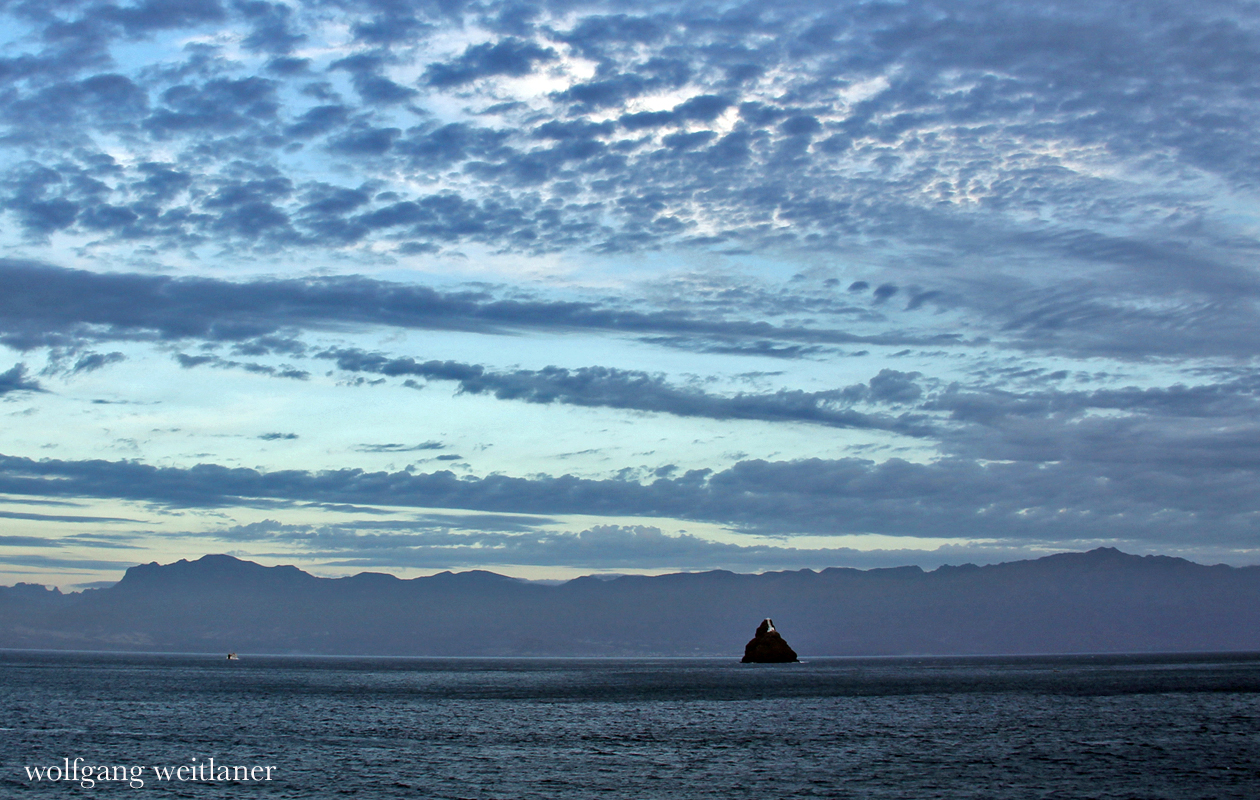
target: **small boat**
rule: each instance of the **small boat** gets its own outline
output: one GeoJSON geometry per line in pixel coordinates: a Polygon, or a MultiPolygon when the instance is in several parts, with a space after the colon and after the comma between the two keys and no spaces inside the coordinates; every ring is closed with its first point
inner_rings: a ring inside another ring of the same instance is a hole
{"type": "Polygon", "coordinates": [[[232,652],[231,652],[226,656],[227,660],[238,660],[238,657],[236,653],[232,652]]]}

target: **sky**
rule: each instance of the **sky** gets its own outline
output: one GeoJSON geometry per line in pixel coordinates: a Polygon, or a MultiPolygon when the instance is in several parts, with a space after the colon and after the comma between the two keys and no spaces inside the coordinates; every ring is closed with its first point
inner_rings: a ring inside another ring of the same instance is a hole
{"type": "Polygon", "coordinates": [[[0,583],[36,582],[71,590],[113,583],[129,565],[223,553],[331,576],[378,570],[406,577],[473,568],[544,581],[586,574],[993,563],[1100,546],[1236,565],[1260,563],[1260,203],[1260,9],[1252,2],[584,2],[537,3],[374,0],[0,0],[0,583]]]}

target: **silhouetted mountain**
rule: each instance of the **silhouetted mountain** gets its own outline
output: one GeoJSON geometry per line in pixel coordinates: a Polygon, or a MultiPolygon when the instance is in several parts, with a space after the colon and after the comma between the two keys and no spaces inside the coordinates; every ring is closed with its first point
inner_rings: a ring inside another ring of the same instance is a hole
{"type": "Polygon", "coordinates": [[[1129,555],[1110,548],[982,567],[835,569],[743,575],[720,571],[605,580],[589,576],[552,586],[476,571],[404,580],[372,572],[339,579],[316,578],[291,566],[265,567],[223,555],[209,555],[193,562],[133,566],[116,586],[69,595],[26,584],[0,588],[0,647],[153,651],[468,656],[545,655],[558,656],[739,655],[751,624],[771,616],[791,630],[794,644],[803,657],[833,655],[962,654],[1260,650],[1260,567],[1201,566],[1179,558],[1129,555]]]}

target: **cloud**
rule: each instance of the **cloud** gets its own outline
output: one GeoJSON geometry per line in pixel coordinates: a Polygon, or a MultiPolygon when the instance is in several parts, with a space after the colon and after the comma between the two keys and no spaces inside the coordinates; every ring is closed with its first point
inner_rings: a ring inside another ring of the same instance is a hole
{"type": "Polygon", "coordinates": [[[38,548],[55,548],[63,546],[62,542],[54,538],[31,536],[7,535],[0,535],[0,545],[9,547],[38,548]]]}
{"type": "Polygon", "coordinates": [[[284,129],[285,135],[299,139],[307,139],[327,133],[345,124],[349,118],[349,109],[345,106],[337,104],[314,106],[305,111],[284,129]]]}
{"type": "Polygon", "coordinates": [[[126,355],[116,351],[106,354],[94,352],[84,354],[77,359],[71,370],[71,374],[76,374],[97,371],[111,364],[119,363],[126,360],[126,355]]]}
{"type": "Polygon", "coordinates": [[[24,364],[18,363],[8,370],[0,374],[0,396],[15,392],[42,392],[46,391],[36,381],[26,378],[26,369],[24,364]]]}
{"type": "MultiPolygon", "coordinates": [[[[397,147],[408,135],[387,107],[404,104],[427,116],[425,94],[386,76],[390,68],[419,75],[424,88],[457,89],[473,103],[507,115],[486,132],[500,138],[500,148],[448,152],[453,175],[477,176],[460,194],[468,204],[492,200],[494,223],[444,231],[455,241],[487,241],[504,248],[647,250],[688,241],[844,251],[858,236],[939,263],[965,264],[978,247],[954,240],[959,229],[1069,254],[1073,258],[1191,275],[1193,263],[1245,262],[1243,242],[1212,226],[1224,223],[1175,172],[1182,165],[1242,190],[1256,177],[1254,75],[1219,64],[1246,64],[1256,38],[1226,2],[1158,14],[1123,14],[1116,4],[1036,6],[973,2],[886,12],[796,1],[782,11],[635,6],[613,15],[590,3],[524,12],[495,2],[457,13],[348,5],[344,22],[363,49],[325,65],[280,55],[258,70],[200,41],[161,68],[125,69],[128,47],[157,31],[230,31],[247,51],[282,55],[316,32],[314,14],[278,3],[185,1],[13,10],[28,29],[0,63],[0,77],[16,87],[2,102],[14,141],[84,145],[84,132],[125,132],[132,147],[146,151],[145,135],[165,141],[202,182],[243,163],[277,166],[276,152],[354,119],[368,131],[404,130],[392,148],[343,145],[327,153],[360,178],[388,182],[408,155],[397,147]],[[594,73],[545,97],[502,97],[481,78],[530,75],[561,62],[563,51],[595,65],[594,73]],[[602,148],[538,149],[531,132],[547,125],[593,125],[590,114],[609,109],[622,128],[602,134],[602,148]],[[301,97],[320,68],[349,76],[359,102],[337,101],[345,116],[324,118],[301,97]],[[444,61],[430,62],[419,44],[432,34],[475,29],[488,37],[444,61]],[[1146,176],[1118,178],[1093,164],[1136,165],[1144,159],[1152,165],[1146,176]],[[663,199],[650,216],[627,200],[650,195],[663,199]],[[678,98],[663,107],[637,104],[644,97],[678,98]],[[1144,233],[1175,230],[1152,249],[1144,233]],[[1090,237],[1129,242],[1126,247],[1092,246],[1090,237]],[[545,215],[532,216],[536,199],[549,202],[545,215]],[[1207,65],[1201,55],[1207,51],[1227,54],[1207,65]],[[77,73],[112,62],[113,72],[77,73]],[[1230,258],[1205,258],[1214,248],[1230,258]],[[1135,235],[1106,237],[1118,228],[1135,235]]],[[[232,226],[217,229],[192,208],[179,204],[149,209],[162,224],[133,228],[133,236],[167,244],[196,234],[231,241],[232,226]]],[[[97,224],[71,197],[51,196],[10,207],[33,233],[97,224]]],[[[111,206],[144,216],[129,195],[134,168],[119,161],[111,174],[96,173],[111,206]]],[[[48,169],[98,154],[58,147],[36,159],[48,169]]],[[[290,243],[339,248],[349,242],[309,236],[290,243]]],[[[303,163],[327,171],[332,163],[308,160],[303,163]]]]}
{"type": "Polygon", "coordinates": [[[334,152],[352,155],[382,155],[391,148],[395,139],[401,134],[401,130],[397,128],[353,128],[345,134],[329,142],[329,149],[334,152]]]}
{"type": "Polygon", "coordinates": [[[415,445],[409,445],[398,443],[366,444],[362,444],[355,448],[357,452],[374,453],[395,453],[445,449],[446,445],[437,441],[428,441],[415,445]]]}
{"type": "MultiPolygon", "coordinates": [[[[1047,153],[1106,147],[1115,162],[1150,153],[1165,166],[1182,162],[1245,186],[1255,143],[1244,78],[1206,70],[1186,41],[1206,41],[1242,56],[1251,38],[1221,6],[1175,20],[1124,17],[1108,5],[1072,18],[1047,9],[967,3],[937,13],[923,7],[890,16],[801,3],[787,16],[740,12],[716,21],[700,10],[632,10],[611,17],[579,3],[561,19],[505,27],[503,7],[485,8],[484,23],[500,33],[445,62],[417,63],[415,53],[392,45],[456,24],[452,18],[347,10],[356,37],[383,46],[333,61],[328,68],[348,74],[362,104],[339,102],[312,108],[276,92],[280,82],[310,80],[306,62],[273,58],[264,78],[202,45],[177,68],[137,74],[103,73],[13,95],[6,114],[26,137],[46,130],[58,115],[56,138],[90,128],[142,130],[177,146],[205,180],[244,162],[269,166],[275,151],[356,120],[363,132],[341,137],[329,153],[364,179],[388,180],[400,163],[361,161],[395,156],[414,168],[426,151],[400,147],[410,136],[382,106],[423,102],[416,90],[385,77],[388,66],[423,71],[425,84],[456,88],[507,109],[475,86],[483,76],[528,74],[560,58],[558,50],[522,36],[538,31],[600,65],[594,75],[494,128],[457,123],[499,141],[497,148],[443,150],[443,159],[487,188],[455,192],[481,212],[475,224],[443,226],[449,241],[483,241],[507,248],[651,249],[684,241],[840,250],[855,236],[884,237],[897,248],[931,246],[927,259],[959,264],[975,252],[950,232],[989,228],[988,236],[1089,260],[1190,274],[1209,246],[1243,254],[1224,237],[1198,236],[1154,248],[1135,235],[1126,247],[1089,245],[1103,217],[1128,225],[1159,208],[1169,182],[1136,193],[1047,153]],[[549,126],[591,126],[590,111],[612,108],[623,129],[583,139],[583,147],[539,147],[531,132],[549,126]],[[644,110],[631,102],[653,93],[680,93],[667,108],[644,110]],[[1025,209],[1054,206],[1059,224],[1029,224],[1025,209]],[[1107,70],[1081,41],[1113,42],[1107,70]],[[540,217],[524,186],[553,202],[540,217]],[[1131,92],[1126,74],[1151,81],[1149,93],[1131,92]],[[631,198],[662,197],[651,215],[631,198]],[[785,86],[772,96],[763,84],[771,74],[785,86]],[[705,130],[733,114],[731,129],[705,130]],[[1051,119],[1037,110],[1048,107],[1067,109],[1051,119]],[[978,30],[987,36],[980,48],[969,44],[978,30]],[[682,123],[699,129],[664,132],[682,123]],[[850,49],[839,53],[839,30],[850,49]]],[[[215,3],[96,8],[91,15],[101,44],[120,21],[133,32],[231,21],[247,48],[282,53],[306,35],[302,14],[277,4],[251,2],[225,7],[215,3]]],[[[131,168],[118,164],[113,176],[98,175],[116,215],[149,211],[163,224],[131,226],[130,236],[170,243],[197,235],[231,240],[235,226],[215,224],[185,205],[138,209],[129,194],[131,168]]],[[[33,233],[104,224],[71,197],[52,196],[11,205],[33,233]]],[[[286,239],[291,246],[344,247],[360,239],[312,235],[286,239]]],[[[15,75],[48,68],[47,59],[32,53],[11,60],[15,75]]],[[[73,23],[46,18],[29,23],[66,38],[73,23]]],[[[1199,214],[1202,204],[1183,191],[1183,205],[1199,214]]],[[[275,247],[266,237],[252,237],[255,247],[275,247]]],[[[417,125],[419,139],[439,123],[417,125]]],[[[370,226],[363,236],[389,236],[370,226]]],[[[42,163],[58,170],[65,158],[42,163]]]]}
{"type": "Polygon", "coordinates": [[[279,367],[253,362],[242,362],[220,358],[212,355],[192,356],[182,353],[177,353],[174,358],[184,369],[191,369],[205,365],[221,369],[241,369],[248,372],[275,377],[286,378],[304,381],[309,379],[311,373],[290,367],[279,367]]]}
{"type": "Polygon", "coordinates": [[[448,88],[461,86],[482,78],[501,75],[519,77],[530,74],[537,64],[556,60],[558,56],[555,50],[512,37],[508,37],[496,42],[469,46],[463,53],[452,61],[431,63],[426,70],[423,78],[428,85],[438,88],[448,88]]]}
{"type": "Polygon", "coordinates": [[[262,0],[249,0],[238,5],[242,13],[252,23],[253,31],[243,40],[242,45],[251,51],[275,54],[285,54],[291,52],[294,47],[307,39],[306,35],[295,30],[293,26],[293,10],[288,6],[281,3],[269,3],[262,0]]]}
{"type": "Polygon", "coordinates": [[[72,515],[50,515],[25,512],[13,512],[0,510],[0,518],[47,522],[62,522],[92,524],[106,522],[141,522],[138,520],[124,518],[72,515]]]}
{"type": "Polygon", "coordinates": [[[456,569],[506,565],[561,566],[592,569],[756,570],[842,567],[897,567],[911,562],[935,565],[966,560],[988,562],[1029,554],[1018,547],[950,547],[933,550],[884,550],[862,551],[850,548],[797,548],[773,544],[740,545],[716,542],[689,534],[666,535],[658,527],[638,525],[600,525],[577,532],[524,532],[486,531],[455,532],[445,529],[402,525],[385,532],[377,525],[352,522],[338,525],[286,525],[270,520],[199,535],[230,542],[250,542],[285,549],[296,556],[332,561],[340,566],[372,567],[377,566],[456,569]]]}
{"type": "Polygon", "coordinates": [[[514,514],[593,514],[609,517],[659,517],[710,522],[745,531],[774,535],[879,533],[884,535],[1043,543],[1120,538],[1134,542],[1234,546],[1253,541],[1253,521],[1259,510],[1254,464],[1225,460],[1173,459],[1152,465],[1129,461],[1008,462],[945,458],[928,464],[892,459],[879,463],[857,458],[781,461],[747,460],[721,471],[696,470],[643,483],[627,479],[590,479],[570,475],[521,478],[499,475],[459,477],[449,471],[370,473],[355,469],[310,472],[295,470],[269,472],[204,464],[191,468],[157,467],[134,462],[39,460],[4,455],[0,460],[0,491],[37,497],[131,499],[179,508],[274,507],[304,502],[466,510],[514,514]]]}
{"type": "Polygon", "coordinates": [[[0,554],[0,564],[58,570],[121,571],[136,565],[136,561],[120,561],[93,559],[52,557],[34,554],[0,554]]]}
{"type": "Polygon", "coordinates": [[[369,103],[379,105],[388,105],[406,101],[418,94],[415,89],[399,85],[383,75],[382,71],[389,59],[387,55],[375,53],[360,53],[333,62],[328,69],[335,70],[344,70],[350,73],[352,83],[361,99],[369,103]]]}
{"type": "MultiPolygon", "coordinates": [[[[379,281],[356,276],[307,279],[265,279],[235,283],[211,278],[177,278],[134,273],[110,274],[58,268],[35,262],[0,259],[0,342],[21,349],[81,340],[134,339],[244,341],[292,328],[329,329],[348,325],[502,333],[516,329],[563,331],[582,330],[710,336],[834,344],[928,344],[960,341],[957,334],[863,336],[833,329],[773,325],[765,322],[703,318],[681,311],[644,312],[590,302],[496,298],[484,291],[440,292],[428,287],[379,281]]],[[[353,195],[324,195],[331,202],[354,202],[353,195]]],[[[240,191],[249,197],[249,186],[240,191]]]]}
{"type": "Polygon", "coordinates": [[[737,340],[708,339],[697,337],[667,336],[641,336],[641,341],[655,345],[688,350],[700,353],[731,355],[738,355],[790,359],[804,358],[827,352],[824,348],[812,345],[780,345],[768,340],[741,342],[737,340]]]}
{"type": "Polygon", "coordinates": [[[460,394],[491,394],[499,399],[542,404],[556,403],[590,407],[605,407],[672,414],[677,416],[788,422],[804,422],[842,428],[880,429],[913,435],[925,435],[931,430],[927,418],[904,415],[896,417],[858,412],[846,407],[859,399],[901,404],[918,398],[919,391],[909,375],[886,369],[873,379],[870,387],[859,385],[850,389],[813,392],[783,390],[770,394],[737,394],[726,398],[697,389],[676,387],[662,377],[641,371],[601,367],[565,368],[550,366],[540,370],[518,370],[496,373],[478,365],[449,361],[418,362],[411,358],[392,358],[355,349],[331,349],[315,356],[333,360],[341,370],[395,376],[415,376],[429,380],[458,382],[460,394]]]}
{"type": "Polygon", "coordinates": [[[278,109],[275,82],[269,79],[252,76],[238,79],[216,78],[200,84],[180,84],[165,90],[160,97],[163,105],[143,122],[143,127],[160,139],[187,132],[219,134],[233,133],[254,128],[258,123],[275,117],[278,109]]]}
{"type": "Polygon", "coordinates": [[[431,26],[400,8],[394,7],[386,10],[378,16],[358,21],[353,26],[354,35],[358,40],[378,45],[388,45],[422,40],[425,34],[431,30],[431,26]]]}
{"type": "Polygon", "coordinates": [[[895,295],[899,290],[897,286],[890,284],[882,284],[874,290],[873,294],[877,303],[883,303],[895,295]]]}
{"type": "Polygon", "coordinates": [[[139,4],[127,6],[106,5],[93,10],[95,16],[100,19],[118,23],[129,33],[136,34],[157,30],[178,28],[223,20],[227,13],[217,0],[177,0],[173,2],[158,0],[144,0],[139,4]]]}

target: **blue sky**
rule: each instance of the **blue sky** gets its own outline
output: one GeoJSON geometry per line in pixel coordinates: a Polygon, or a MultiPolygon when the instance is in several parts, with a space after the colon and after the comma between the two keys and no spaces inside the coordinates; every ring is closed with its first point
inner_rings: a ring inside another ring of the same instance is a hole
{"type": "Polygon", "coordinates": [[[1258,187],[1260,176],[1260,17],[1253,3],[466,3],[153,1],[132,3],[0,2],[0,415],[0,581],[82,586],[115,580],[128,565],[222,552],[336,576],[368,569],[408,576],[475,567],[536,579],[592,573],[987,563],[1105,545],[1214,563],[1256,564],[1260,501],[1258,187]]]}

